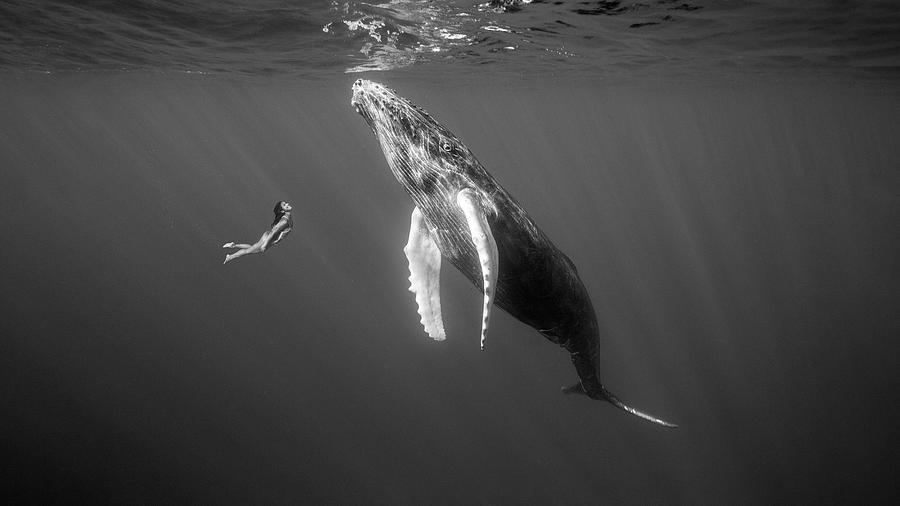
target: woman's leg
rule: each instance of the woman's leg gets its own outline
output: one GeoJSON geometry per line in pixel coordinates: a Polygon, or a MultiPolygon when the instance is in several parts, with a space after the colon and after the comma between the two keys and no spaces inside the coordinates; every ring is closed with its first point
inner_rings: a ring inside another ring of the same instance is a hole
{"type": "Polygon", "coordinates": [[[235,244],[234,242],[230,242],[225,244],[221,247],[228,249],[226,248],[243,249],[250,248],[253,246],[249,244],[235,244]]]}
{"type": "Polygon", "coordinates": [[[239,250],[234,253],[226,255],[225,259],[222,264],[225,264],[248,253],[250,251],[247,249],[241,249],[243,250],[239,250]]]}
{"type": "Polygon", "coordinates": [[[227,255],[223,263],[224,264],[230,261],[245,255],[249,254],[260,253],[262,250],[262,246],[264,243],[264,238],[260,240],[260,241],[253,245],[241,245],[246,247],[239,250],[234,253],[227,255]]]}

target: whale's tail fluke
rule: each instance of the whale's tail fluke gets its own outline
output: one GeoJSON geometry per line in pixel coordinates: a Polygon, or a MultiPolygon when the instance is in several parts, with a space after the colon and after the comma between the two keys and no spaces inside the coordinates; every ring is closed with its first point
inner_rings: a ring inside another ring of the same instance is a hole
{"type": "Polygon", "coordinates": [[[677,428],[677,424],[674,424],[640,411],[625,404],[613,394],[604,387],[601,387],[603,398],[618,408],[653,423],[671,428],[677,428]]]}
{"type": "Polygon", "coordinates": [[[678,425],[653,416],[638,410],[627,405],[601,385],[598,392],[593,395],[588,395],[580,381],[572,386],[560,388],[563,394],[582,394],[592,398],[605,400],[620,409],[650,422],[666,427],[677,429],[678,425]]]}

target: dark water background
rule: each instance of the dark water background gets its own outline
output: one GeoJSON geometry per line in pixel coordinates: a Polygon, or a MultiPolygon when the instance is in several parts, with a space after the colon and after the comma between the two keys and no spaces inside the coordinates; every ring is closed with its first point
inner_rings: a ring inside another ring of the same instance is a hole
{"type": "MultiPolygon", "coordinates": [[[[129,52],[108,66],[103,47],[71,37],[58,46],[84,58],[57,58],[21,41],[56,40],[46,25],[85,26],[46,13],[76,11],[84,18],[109,18],[110,3],[15,2],[3,10],[40,16],[7,23],[0,35],[0,201],[1,219],[0,372],[5,501],[14,504],[829,504],[897,502],[898,397],[898,230],[900,88],[895,78],[896,40],[879,31],[894,20],[885,2],[846,4],[882,8],[867,17],[830,11],[800,27],[807,53],[845,52],[842,64],[751,65],[739,71],[702,57],[703,43],[679,47],[689,65],[648,63],[672,42],[698,30],[677,19],[630,29],[665,4],[608,15],[574,14],[575,3],[523,5],[518,12],[466,11],[490,19],[458,30],[476,40],[484,23],[513,27],[554,8],[583,36],[604,29],[628,35],[647,63],[589,52],[551,61],[528,52],[495,54],[482,44],[440,47],[457,59],[434,61],[431,48],[374,45],[369,31],[336,35],[321,28],[369,7],[356,2],[301,11],[309,63],[265,72],[246,66],[266,42],[287,59],[291,31],[270,25],[308,4],[261,3],[260,34],[248,41],[222,27],[223,46],[191,55],[188,35],[148,43],[123,34],[117,47],[145,47],[146,61],[129,52]],[[433,343],[422,332],[407,285],[404,255],[411,203],[391,176],[371,132],[349,105],[350,85],[358,76],[385,82],[424,107],[459,136],[579,267],[603,326],[601,368],[607,386],[632,404],[681,425],[676,431],[652,426],[604,404],[558,393],[576,377],[565,353],[504,313],[493,318],[487,352],[478,351],[481,296],[456,270],[445,268],[441,287],[448,341],[433,343]],[[295,232],[271,251],[221,266],[223,241],[254,241],[271,221],[271,206],[281,198],[295,205],[295,232]],[[839,26],[862,23],[853,46],[833,46],[814,29],[824,18],[839,26]],[[641,46],[641,29],[667,30],[668,45],[649,34],[641,46]],[[388,65],[389,72],[343,73],[348,68],[388,65]],[[615,59],[615,75],[596,71],[606,56],[615,59]]],[[[726,2],[695,2],[699,9],[678,11],[738,27],[778,17],[780,2],[755,3],[755,17],[726,2]]],[[[240,27],[224,4],[192,14],[208,22],[185,32],[203,38],[221,16],[240,27]]],[[[178,5],[166,2],[126,2],[115,20],[178,5]]],[[[395,24],[417,34],[441,32],[421,21],[395,24]]],[[[175,32],[173,20],[150,18],[146,27],[175,32]]],[[[738,45],[726,45],[731,56],[756,54],[738,45]]],[[[571,40],[557,33],[535,43],[571,40]]]]}

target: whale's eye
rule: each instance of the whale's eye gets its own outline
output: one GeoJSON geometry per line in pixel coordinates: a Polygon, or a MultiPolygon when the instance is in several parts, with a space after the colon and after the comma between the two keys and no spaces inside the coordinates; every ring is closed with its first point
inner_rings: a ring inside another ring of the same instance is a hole
{"type": "Polygon", "coordinates": [[[440,145],[442,150],[446,153],[450,153],[452,151],[452,147],[449,142],[445,141],[447,140],[442,140],[440,145]]]}

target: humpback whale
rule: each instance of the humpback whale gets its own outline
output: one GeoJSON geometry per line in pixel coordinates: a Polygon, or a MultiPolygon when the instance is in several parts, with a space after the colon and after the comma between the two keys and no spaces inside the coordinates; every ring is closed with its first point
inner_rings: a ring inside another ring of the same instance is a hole
{"type": "Polygon", "coordinates": [[[446,335],[441,314],[439,276],[442,259],[447,259],[484,294],[481,333],[481,350],[485,345],[492,308],[495,304],[568,351],[579,378],[579,383],[562,389],[564,393],[584,394],[593,399],[607,401],[618,408],[648,421],[668,427],[676,425],[627,406],[601,383],[596,363],[599,346],[599,327],[589,295],[572,261],[554,245],[510,194],[489,174],[466,146],[454,135],[422,109],[383,85],[365,80],[358,80],[353,84],[351,104],[374,132],[392,173],[405,189],[414,203],[408,242],[404,249],[409,264],[410,282],[424,330],[434,340],[444,340],[446,335]]]}

